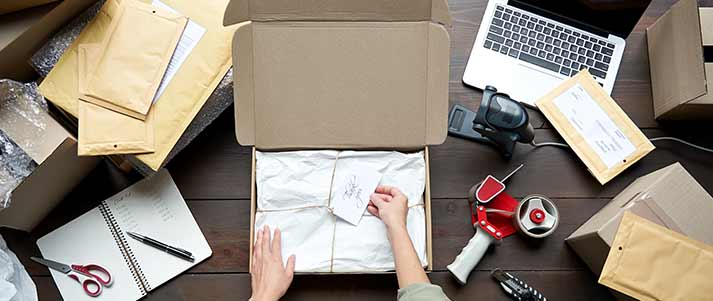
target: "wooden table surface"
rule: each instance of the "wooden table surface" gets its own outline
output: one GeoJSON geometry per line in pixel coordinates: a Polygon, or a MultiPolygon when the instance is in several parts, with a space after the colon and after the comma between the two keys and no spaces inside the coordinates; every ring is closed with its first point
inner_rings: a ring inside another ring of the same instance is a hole
{"type": "MultiPolygon", "coordinates": [[[[489,276],[489,271],[498,268],[513,272],[540,290],[551,300],[614,300],[607,289],[597,283],[596,277],[564,243],[564,239],[637,177],[678,161],[709,191],[713,191],[713,156],[669,141],[658,143],[655,151],[605,186],[601,186],[586,170],[578,158],[568,151],[556,148],[533,149],[526,145],[518,145],[516,153],[510,161],[503,160],[498,153],[487,146],[449,137],[445,144],[431,148],[431,162],[434,272],[430,274],[431,281],[442,286],[453,300],[508,300],[499,287],[489,276]],[[445,269],[474,233],[469,217],[466,193],[469,187],[489,173],[503,173],[522,162],[526,165],[510,182],[508,192],[517,197],[538,193],[550,196],[557,203],[562,217],[557,232],[541,243],[529,243],[517,236],[510,237],[488,252],[465,286],[458,285],[445,269]]],[[[152,292],[145,300],[246,300],[251,293],[248,269],[249,232],[250,148],[239,146],[235,138],[232,106],[167,166],[213,250],[211,258],[152,292]]],[[[648,137],[671,135],[713,147],[709,126],[704,123],[664,124],[654,121],[646,44],[645,29],[670,7],[672,0],[654,0],[628,40],[621,69],[612,96],[648,137]]],[[[137,175],[125,176],[108,163],[102,162],[31,235],[5,229],[1,232],[36,282],[40,300],[55,300],[61,298],[46,268],[28,260],[30,256],[39,256],[36,239],[92,208],[102,200],[137,180],[137,175]]],[[[395,275],[350,275],[346,276],[297,276],[284,300],[395,300],[397,285],[395,275]]],[[[450,73],[450,103],[475,107],[482,97],[480,92],[463,84],[461,79],[487,0],[450,0],[450,7],[454,22],[451,30],[452,54],[450,73]]],[[[538,141],[560,140],[557,134],[544,120],[541,113],[530,111],[538,141]]],[[[712,6],[713,1],[709,0],[701,5],[712,6]]]]}

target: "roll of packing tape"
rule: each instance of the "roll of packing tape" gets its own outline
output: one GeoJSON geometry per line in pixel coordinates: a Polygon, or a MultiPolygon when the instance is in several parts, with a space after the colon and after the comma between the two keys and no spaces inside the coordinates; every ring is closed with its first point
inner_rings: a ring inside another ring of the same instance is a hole
{"type": "Polygon", "coordinates": [[[519,204],[513,217],[513,221],[517,230],[526,236],[533,238],[543,238],[548,236],[556,230],[559,222],[559,213],[557,208],[553,202],[547,197],[540,195],[531,195],[524,198],[519,204]]]}

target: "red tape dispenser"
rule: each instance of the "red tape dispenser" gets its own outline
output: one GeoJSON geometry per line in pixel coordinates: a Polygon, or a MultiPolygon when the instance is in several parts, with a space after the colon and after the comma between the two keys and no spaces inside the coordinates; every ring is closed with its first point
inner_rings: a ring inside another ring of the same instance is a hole
{"type": "Polygon", "coordinates": [[[461,284],[465,284],[470,273],[481,259],[490,245],[497,244],[504,238],[517,232],[521,232],[530,237],[538,238],[547,236],[554,231],[558,223],[558,211],[552,202],[544,196],[535,195],[526,197],[521,203],[506,192],[504,182],[523,167],[522,164],[500,181],[491,175],[487,176],[485,180],[473,186],[469,192],[469,196],[472,226],[476,229],[476,233],[452,263],[446,267],[461,284]]]}

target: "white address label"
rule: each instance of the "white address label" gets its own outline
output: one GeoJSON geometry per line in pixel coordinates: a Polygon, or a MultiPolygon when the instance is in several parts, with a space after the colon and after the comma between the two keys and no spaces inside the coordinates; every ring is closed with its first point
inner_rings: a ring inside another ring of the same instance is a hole
{"type": "Polygon", "coordinates": [[[635,147],[622,131],[580,84],[576,84],[554,99],[554,104],[584,139],[587,143],[595,152],[608,168],[611,168],[625,159],[635,151],[635,147]]]}

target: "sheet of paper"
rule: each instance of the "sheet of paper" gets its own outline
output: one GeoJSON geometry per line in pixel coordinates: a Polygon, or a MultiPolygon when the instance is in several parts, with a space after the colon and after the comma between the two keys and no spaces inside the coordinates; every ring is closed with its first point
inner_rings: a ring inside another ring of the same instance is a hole
{"type": "Polygon", "coordinates": [[[364,213],[369,202],[370,196],[375,190],[382,178],[382,174],[365,166],[355,166],[348,170],[338,171],[334,179],[332,195],[332,201],[333,211],[335,215],[354,225],[358,225],[361,218],[364,213]]]}
{"type": "MultiPolygon", "coordinates": [[[[175,51],[171,58],[168,66],[153,100],[154,104],[158,100],[181,66],[190,54],[193,49],[198,43],[202,37],[206,33],[206,29],[195,22],[189,19],[175,51]]],[[[178,14],[182,14],[159,0],[153,0],[152,5],[172,12],[178,14]]]]}
{"type": "Polygon", "coordinates": [[[590,96],[580,84],[576,84],[554,99],[554,104],[569,121],[576,130],[609,168],[611,168],[621,162],[636,150],[635,146],[631,142],[623,133],[614,122],[596,102],[590,96]]]}

